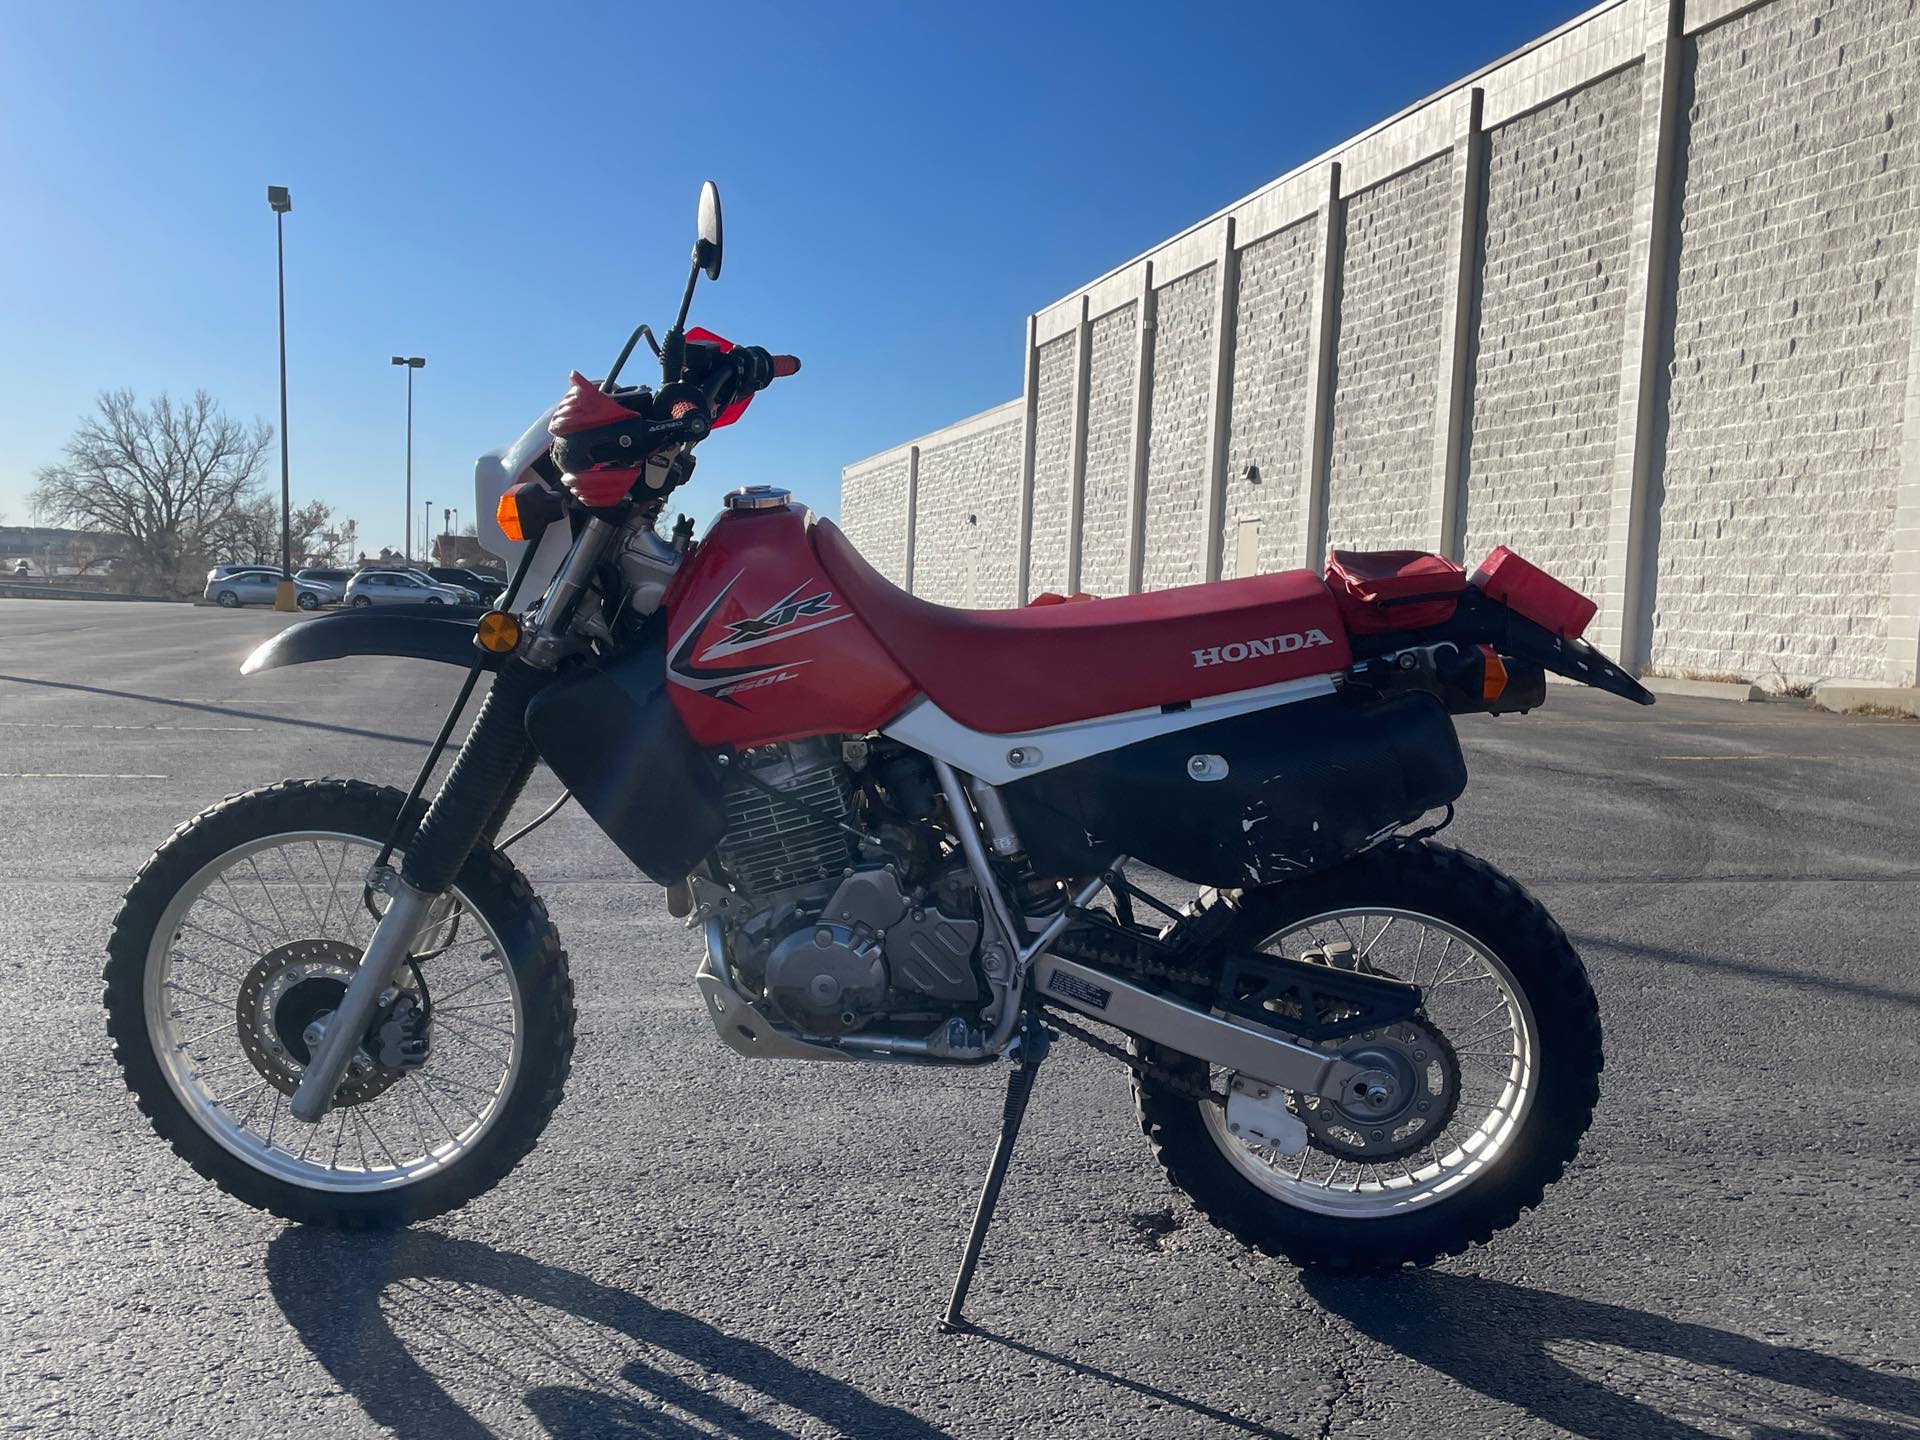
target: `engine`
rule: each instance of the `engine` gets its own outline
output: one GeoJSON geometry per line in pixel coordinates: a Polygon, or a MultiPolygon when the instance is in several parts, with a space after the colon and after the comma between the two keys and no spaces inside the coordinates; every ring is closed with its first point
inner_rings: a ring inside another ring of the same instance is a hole
{"type": "Polygon", "coordinates": [[[721,867],[754,908],[739,926],[730,956],[741,979],[757,985],[770,1007],[805,1035],[827,1037],[848,1033],[875,1019],[937,1021],[977,1009],[984,995],[974,966],[981,933],[977,891],[963,864],[936,851],[911,822],[923,818],[933,795],[917,757],[829,737],[758,748],[735,756],[725,787],[727,829],[717,849],[721,867]]]}

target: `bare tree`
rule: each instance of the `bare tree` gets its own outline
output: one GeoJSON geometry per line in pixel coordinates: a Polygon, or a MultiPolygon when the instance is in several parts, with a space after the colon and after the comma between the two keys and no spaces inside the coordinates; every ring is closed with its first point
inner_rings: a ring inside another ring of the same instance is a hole
{"type": "MultiPolygon", "coordinates": [[[[282,558],[280,505],[275,497],[261,493],[236,508],[226,522],[212,528],[208,537],[209,548],[234,562],[278,567],[282,558]]],[[[329,504],[317,500],[292,508],[289,519],[290,554],[293,568],[301,568],[312,554],[327,552],[322,536],[329,527],[333,511],[329,504]]]]}
{"type": "Polygon", "coordinates": [[[176,405],[164,392],[144,407],[127,388],[101,394],[97,414],[84,419],[66,445],[62,462],[37,470],[31,499],[37,518],[126,536],[130,561],[154,581],[177,588],[189,582],[186,572],[216,548],[241,508],[253,501],[273,431],[262,421],[249,426],[228,416],[206,392],[197,390],[190,401],[176,405]]]}

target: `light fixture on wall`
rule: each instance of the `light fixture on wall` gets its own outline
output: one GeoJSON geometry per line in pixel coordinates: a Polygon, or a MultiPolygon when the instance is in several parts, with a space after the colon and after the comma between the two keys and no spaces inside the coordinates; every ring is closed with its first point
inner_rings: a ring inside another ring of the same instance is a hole
{"type": "Polygon", "coordinates": [[[1243,477],[1248,483],[1256,485],[1262,482],[1259,469],[1257,463],[1249,462],[1243,472],[1243,477]]]}

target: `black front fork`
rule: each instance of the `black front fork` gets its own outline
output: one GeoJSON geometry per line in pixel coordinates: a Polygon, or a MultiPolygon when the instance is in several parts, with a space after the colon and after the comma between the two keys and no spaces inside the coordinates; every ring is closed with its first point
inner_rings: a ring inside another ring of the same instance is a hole
{"type": "Polygon", "coordinates": [[[498,673],[468,735],[413,838],[407,843],[400,873],[406,884],[434,896],[448,889],[475,846],[496,836],[532,772],[536,760],[524,726],[527,704],[552,677],[553,672],[535,667],[517,656],[509,659],[498,673]]]}

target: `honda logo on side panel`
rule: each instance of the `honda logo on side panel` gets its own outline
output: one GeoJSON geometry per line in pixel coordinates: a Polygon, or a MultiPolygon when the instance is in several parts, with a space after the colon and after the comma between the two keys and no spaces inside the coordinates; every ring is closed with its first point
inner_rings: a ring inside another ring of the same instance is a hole
{"type": "Polygon", "coordinates": [[[1193,650],[1195,669],[1211,665],[1238,663],[1249,659],[1287,653],[1317,646],[1330,646],[1333,642],[1321,629],[1314,629],[1193,650]]]}

